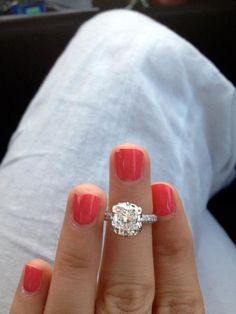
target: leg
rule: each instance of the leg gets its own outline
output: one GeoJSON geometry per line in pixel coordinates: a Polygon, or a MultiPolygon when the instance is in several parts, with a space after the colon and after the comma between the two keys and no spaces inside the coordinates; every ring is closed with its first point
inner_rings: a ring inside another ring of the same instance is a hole
{"type": "Polygon", "coordinates": [[[153,180],[163,180],[168,181],[176,186],[183,198],[194,236],[203,291],[205,295],[207,311],[211,313],[229,313],[232,309],[227,307],[227,303],[232,305],[233,295],[224,293],[225,287],[221,277],[227,278],[225,284],[235,289],[235,274],[233,265],[236,258],[231,243],[223,231],[205,210],[207,201],[212,194],[232,179],[235,154],[232,132],[233,106],[234,88],[214,67],[189,44],[164,27],[137,13],[121,10],[116,10],[97,16],[83,26],[60,58],[29,107],[11,141],[8,152],[0,168],[0,218],[4,223],[1,228],[0,245],[2,249],[0,267],[3,271],[0,285],[1,295],[1,308],[6,309],[11,300],[20,269],[25,261],[34,257],[41,257],[53,262],[57,238],[64,211],[67,193],[73,185],[84,182],[92,182],[106,189],[108,176],[108,155],[114,145],[123,142],[133,142],[146,148],[151,154],[153,180]],[[219,273],[214,265],[209,265],[210,257],[221,269],[219,273]],[[209,249],[203,244],[209,238],[212,244],[209,249]],[[218,249],[214,248],[214,239],[218,239],[218,249]],[[206,218],[210,226],[205,227],[206,218]],[[224,260],[224,256],[230,256],[229,260],[224,260]],[[209,284],[215,288],[209,291],[209,284]]]}

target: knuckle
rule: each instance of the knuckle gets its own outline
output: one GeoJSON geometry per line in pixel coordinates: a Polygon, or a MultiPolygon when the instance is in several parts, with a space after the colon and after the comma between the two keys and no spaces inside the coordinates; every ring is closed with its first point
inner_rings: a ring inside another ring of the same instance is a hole
{"type": "Polygon", "coordinates": [[[203,302],[201,295],[194,295],[176,296],[170,296],[163,300],[161,302],[158,306],[157,314],[203,314],[205,313],[204,309],[203,302]]]}
{"type": "Polygon", "coordinates": [[[181,256],[185,256],[188,254],[193,252],[193,242],[191,234],[190,235],[180,238],[182,239],[177,239],[173,241],[163,243],[159,242],[156,248],[157,252],[157,254],[160,256],[168,257],[177,256],[175,257],[181,256]]]}
{"type": "Polygon", "coordinates": [[[76,270],[76,271],[79,269],[84,270],[88,269],[93,268],[94,261],[90,261],[92,260],[83,255],[77,254],[79,253],[74,251],[76,250],[67,250],[60,252],[60,253],[57,260],[57,268],[62,271],[66,271],[65,272],[76,270]]]}
{"type": "Polygon", "coordinates": [[[120,314],[121,313],[138,314],[142,314],[151,313],[151,310],[154,297],[154,289],[151,285],[131,284],[130,285],[124,284],[117,284],[109,288],[105,288],[105,290],[98,306],[99,309],[97,313],[101,314],[102,313],[120,314]]]}

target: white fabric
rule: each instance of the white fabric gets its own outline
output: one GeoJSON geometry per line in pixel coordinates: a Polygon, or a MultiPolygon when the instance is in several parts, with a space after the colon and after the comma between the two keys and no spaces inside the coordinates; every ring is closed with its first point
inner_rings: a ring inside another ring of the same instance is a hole
{"type": "Polygon", "coordinates": [[[22,267],[28,259],[40,257],[53,262],[57,240],[63,218],[67,194],[74,185],[85,182],[93,182],[107,191],[108,183],[108,157],[113,145],[128,142],[139,144],[148,150],[151,158],[153,181],[166,181],[175,185],[182,197],[193,233],[201,285],[205,300],[206,314],[234,314],[236,307],[236,254],[234,245],[206,208],[207,201],[212,195],[231,181],[235,175],[234,168],[236,158],[235,139],[236,127],[235,88],[218,70],[215,66],[187,42],[165,27],[138,13],[126,10],[114,10],[98,15],[83,25],[59,59],[30,105],[11,141],[6,155],[0,169],[0,246],[1,250],[0,267],[1,272],[0,291],[0,303],[1,313],[7,313],[22,267]]]}

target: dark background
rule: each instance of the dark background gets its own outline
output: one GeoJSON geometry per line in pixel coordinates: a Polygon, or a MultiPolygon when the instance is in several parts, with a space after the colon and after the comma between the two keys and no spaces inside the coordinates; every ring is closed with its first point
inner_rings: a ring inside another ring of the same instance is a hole
{"type": "MultiPolygon", "coordinates": [[[[3,156],[12,133],[15,129],[24,111],[51,67],[79,26],[91,17],[103,10],[111,9],[110,3],[101,5],[97,2],[97,8],[86,11],[68,11],[46,14],[38,17],[0,18],[0,91],[1,95],[0,128],[0,161],[3,156]]],[[[204,54],[235,84],[236,80],[235,63],[235,33],[236,1],[191,1],[185,5],[177,7],[164,7],[148,9],[144,9],[139,6],[135,9],[163,23],[190,41],[204,54]]],[[[232,239],[236,241],[234,217],[236,186],[236,180],[230,186],[216,195],[209,203],[209,209],[225,228],[232,239]]]]}

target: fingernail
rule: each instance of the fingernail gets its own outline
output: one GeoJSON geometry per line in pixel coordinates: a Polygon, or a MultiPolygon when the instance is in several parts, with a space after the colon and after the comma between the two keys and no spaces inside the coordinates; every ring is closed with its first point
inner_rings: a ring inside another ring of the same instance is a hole
{"type": "Polygon", "coordinates": [[[23,289],[27,292],[31,293],[36,292],[39,288],[41,284],[42,278],[42,270],[36,268],[30,265],[26,265],[24,271],[23,285],[23,289]]]}
{"type": "Polygon", "coordinates": [[[79,194],[75,193],[73,197],[72,207],[73,209],[73,215],[75,222],[81,225],[85,225],[90,224],[95,220],[99,211],[100,203],[100,199],[98,196],[90,194],[79,194]]]}
{"type": "Polygon", "coordinates": [[[159,216],[166,216],[172,214],[176,210],[174,197],[173,190],[170,186],[165,184],[159,183],[160,184],[156,184],[152,185],[152,187],[153,209],[154,213],[159,216]]]}
{"type": "Polygon", "coordinates": [[[120,149],[115,152],[115,163],[116,173],[119,178],[124,181],[134,181],[139,179],[142,175],[143,164],[144,156],[143,152],[137,149],[120,149]]]}

